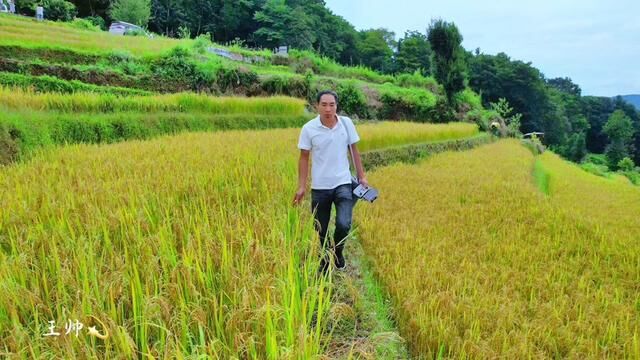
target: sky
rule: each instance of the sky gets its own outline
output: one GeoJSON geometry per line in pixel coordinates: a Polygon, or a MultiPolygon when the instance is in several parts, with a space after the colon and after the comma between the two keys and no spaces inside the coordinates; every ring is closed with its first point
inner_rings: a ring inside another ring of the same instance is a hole
{"type": "Polygon", "coordinates": [[[402,37],[406,31],[414,30],[425,33],[431,19],[438,18],[455,23],[463,36],[463,47],[468,50],[479,48],[482,53],[489,54],[506,53],[511,59],[530,62],[544,74],[546,78],[568,77],[582,88],[582,95],[607,96],[640,94],[640,0],[552,0],[522,1],[420,0],[325,0],[327,6],[334,13],[343,17],[359,30],[383,27],[395,32],[397,38],[402,37]]]}

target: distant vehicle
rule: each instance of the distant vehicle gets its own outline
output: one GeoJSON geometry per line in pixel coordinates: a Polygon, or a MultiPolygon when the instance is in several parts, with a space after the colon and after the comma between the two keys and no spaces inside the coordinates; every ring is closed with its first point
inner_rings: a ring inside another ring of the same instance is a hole
{"type": "Polygon", "coordinates": [[[5,2],[0,2],[0,13],[7,13],[9,12],[8,7],[3,3],[5,2]]]}
{"type": "Polygon", "coordinates": [[[144,34],[149,37],[152,37],[148,32],[141,27],[137,25],[121,21],[115,21],[110,25],[109,32],[110,33],[118,35],[124,35],[127,33],[140,33],[144,34]]]}

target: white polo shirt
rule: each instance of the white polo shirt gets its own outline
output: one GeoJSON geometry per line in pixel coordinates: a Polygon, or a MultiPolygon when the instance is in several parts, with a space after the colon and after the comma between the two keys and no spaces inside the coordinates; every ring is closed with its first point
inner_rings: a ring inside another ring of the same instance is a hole
{"type": "Polygon", "coordinates": [[[351,176],[348,157],[349,156],[348,145],[358,142],[360,139],[353,123],[350,118],[342,116],[333,128],[328,128],[321,123],[319,115],[305,124],[302,128],[299,139],[298,148],[302,150],[310,150],[312,162],[312,181],[311,188],[319,190],[326,189],[333,189],[340,185],[351,183],[351,176]]]}

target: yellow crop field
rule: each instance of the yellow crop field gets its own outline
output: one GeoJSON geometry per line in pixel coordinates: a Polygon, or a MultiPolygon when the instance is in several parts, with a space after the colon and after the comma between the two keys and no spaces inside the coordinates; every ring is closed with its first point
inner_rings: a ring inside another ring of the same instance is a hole
{"type": "Polygon", "coordinates": [[[631,246],[640,239],[640,187],[632,185],[627,178],[618,176],[611,179],[593,175],[568,162],[564,161],[555,154],[547,152],[541,156],[539,161],[549,178],[549,192],[554,202],[559,204],[580,220],[609,233],[612,238],[629,240],[631,246]]]}
{"type": "Polygon", "coordinates": [[[609,219],[638,204],[637,189],[611,189],[588,177],[575,174],[552,155],[544,155],[542,160],[549,169],[551,197],[538,190],[532,176],[535,157],[515,141],[503,141],[465,152],[437,155],[417,165],[396,165],[384,168],[369,176],[369,181],[379,187],[382,196],[374,206],[357,208],[359,237],[367,254],[371,256],[376,273],[389,293],[397,313],[401,333],[408,341],[412,354],[422,358],[640,358],[640,322],[638,288],[640,281],[640,248],[628,233],[637,227],[640,220],[628,218],[621,222],[609,219]],[[594,210],[590,217],[576,216],[590,211],[589,196],[597,199],[608,196],[612,199],[604,211],[594,210]],[[626,232],[615,230],[612,226],[626,226],[626,232]],[[600,191],[607,195],[593,195],[600,191]]]}
{"type": "MultiPolygon", "coordinates": [[[[0,350],[26,358],[60,356],[67,358],[129,358],[149,355],[166,359],[206,353],[213,358],[312,358],[322,353],[332,285],[316,275],[319,250],[307,206],[293,209],[290,198],[296,185],[297,141],[299,129],[189,134],[108,145],[75,145],[43,152],[30,160],[0,169],[0,350]],[[66,323],[77,320],[85,325],[78,336],[45,337],[53,330],[64,333],[66,323]],[[108,330],[109,340],[102,340],[85,332],[92,325],[103,335],[108,330]]],[[[441,129],[455,125],[384,124],[358,125],[363,141],[392,146],[405,141],[430,141],[442,138],[441,129]],[[400,134],[391,142],[379,141],[397,127],[400,134]]],[[[462,126],[458,138],[466,137],[470,129],[462,126]]]]}
{"type": "Polygon", "coordinates": [[[85,93],[64,94],[58,93],[37,93],[32,91],[0,86],[0,106],[13,110],[34,109],[32,110],[75,113],[84,112],[204,112],[211,114],[227,114],[276,115],[304,116],[305,100],[282,96],[245,98],[239,97],[217,97],[191,93],[183,93],[148,96],[133,96],[121,97],[107,94],[85,93]]]}

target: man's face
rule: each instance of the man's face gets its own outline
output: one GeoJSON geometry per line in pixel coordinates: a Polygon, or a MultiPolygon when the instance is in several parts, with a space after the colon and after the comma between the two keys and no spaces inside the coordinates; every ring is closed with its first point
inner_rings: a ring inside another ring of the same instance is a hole
{"type": "Polygon", "coordinates": [[[321,116],[327,119],[334,117],[336,114],[337,105],[334,96],[329,94],[322,95],[318,104],[317,103],[318,112],[321,116]]]}

